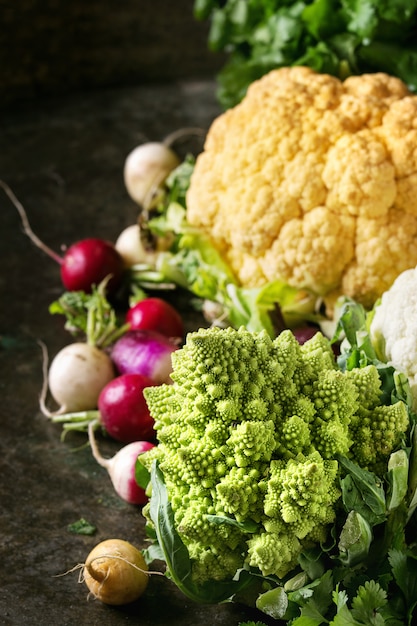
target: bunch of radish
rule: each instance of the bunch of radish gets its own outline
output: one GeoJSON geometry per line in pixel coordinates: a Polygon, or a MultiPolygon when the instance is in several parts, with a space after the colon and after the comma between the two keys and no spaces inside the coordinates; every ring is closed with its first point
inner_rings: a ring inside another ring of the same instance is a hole
{"type": "MultiPolygon", "coordinates": [[[[156,446],[154,426],[143,392],[146,387],[171,382],[171,354],[180,347],[184,338],[184,325],[180,313],[164,299],[140,293],[122,314],[115,311],[129,288],[130,269],[137,265],[150,270],[155,269],[158,252],[169,247],[170,241],[149,242],[140,225],[140,215],[152,210],[163,194],[163,184],[170,172],[181,163],[171,146],[179,137],[202,133],[201,129],[185,129],[172,134],[161,143],[152,142],[136,147],[126,158],[123,174],[126,190],[138,207],[138,221],[124,229],[113,242],[95,236],[73,242],[62,255],[51,249],[32,230],[25,209],[7,184],[0,180],[0,186],[20,214],[24,232],[34,244],[58,264],[61,283],[66,292],[59,301],[51,305],[50,312],[65,314],[66,327],[75,338],[57,353],[49,366],[46,347],[41,343],[44,359],[44,384],[40,398],[40,409],[50,420],[63,426],[63,435],[70,430],[87,432],[93,458],[105,469],[118,496],[132,505],[144,505],[148,499],[144,484],[148,481],[138,479],[138,456],[156,446]],[[97,430],[123,446],[110,458],[102,457],[96,437],[97,430]],[[47,394],[58,407],[53,410],[47,407],[47,394]]],[[[140,551],[123,540],[116,539],[103,542],[92,551],[82,566],[84,580],[93,596],[108,604],[124,604],[139,598],[146,588],[148,580],[147,566],[140,551]]]]}
{"type": "MultiPolygon", "coordinates": [[[[170,376],[172,369],[171,355],[182,344],[184,328],[181,317],[176,309],[161,298],[144,298],[130,307],[119,325],[115,323],[113,312],[102,290],[93,290],[91,297],[87,299],[87,321],[80,325],[91,330],[91,325],[101,329],[96,335],[90,332],[85,342],[68,343],[54,358],[48,372],[48,388],[51,396],[62,405],[54,412],[47,410],[44,401],[41,405],[44,413],[54,422],[62,424],[64,433],[71,431],[88,431],[93,456],[108,472],[117,493],[128,502],[142,505],[146,500],[144,491],[134,484],[135,466],[137,455],[155,444],[154,424],[142,391],[147,387],[172,382],[170,376]],[[93,433],[98,428],[114,440],[127,445],[119,451],[111,462],[100,457],[93,433]],[[90,317],[94,318],[96,324],[91,323],[90,317]]],[[[70,321],[83,319],[78,309],[70,321]]],[[[72,294],[70,301],[76,298],[76,294],[72,294]]]]}
{"type": "MultiPolygon", "coordinates": [[[[151,385],[171,382],[171,354],[182,343],[184,331],[183,321],[178,311],[162,298],[143,296],[129,306],[122,320],[117,319],[109,298],[115,299],[131,266],[139,264],[152,268],[157,253],[145,245],[138,222],[123,230],[114,244],[94,237],[73,243],[62,258],[56,254],[33,233],[23,207],[6,184],[3,188],[20,213],[25,232],[35,244],[60,265],[60,274],[63,287],[74,294],[59,305],[59,312],[67,315],[67,325],[71,331],[84,331],[83,340],[70,343],[57,353],[49,368],[45,368],[46,387],[41,397],[41,409],[52,421],[62,424],[64,434],[71,430],[88,431],[93,456],[108,472],[116,492],[129,503],[142,504],[147,500],[144,491],[134,480],[136,459],[139,453],[154,445],[155,435],[152,420],[142,390],[151,385]],[[94,434],[97,429],[124,445],[112,459],[104,459],[100,456],[94,434]],[[52,412],[46,406],[47,390],[58,408],[52,412]],[[85,314],[79,315],[85,302],[85,314]],[[82,294],[91,294],[90,301],[82,294]],[[81,305],[77,302],[78,292],[81,305]]],[[[144,144],[133,150],[126,159],[124,176],[127,192],[141,208],[147,210],[151,207],[165,178],[181,162],[167,143],[144,144]]]]}

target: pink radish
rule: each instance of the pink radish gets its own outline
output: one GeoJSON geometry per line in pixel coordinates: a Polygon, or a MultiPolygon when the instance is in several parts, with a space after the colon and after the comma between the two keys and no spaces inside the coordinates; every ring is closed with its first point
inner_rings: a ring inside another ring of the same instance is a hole
{"type": "Polygon", "coordinates": [[[178,349],[178,345],[159,333],[149,331],[136,330],[132,331],[128,331],[117,340],[112,347],[110,355],[119,374],[134,373],[139,373],[152,379],[155,384],[172,382],[170,375],[172,371],[172,365],[171,356],[174,351],[178,349]]]}
{"type": "Polygon", "coordinates": [[[147,441],[138,441],[128,444],[119,450],[113,457],[106,459],[101,456],[94,435],[94,424],[90,423],[88,431],[92,453],[95,459],[102,467],[106,469],[116,492],[122,499],[131,504],[142,505],[146,503],[148,499],[144,489],[137,484],[135,476],[135,471],[137,459],[139,455],[153,448],[155,445],[147,441]]]}
{"type": "Polygon", "coordinates": [[[103,388],[98,399],[99,421],[106,431],[113,439],[125,443],[141,440],[150,440],[155,438],[154,421],[150,414],[143,392],[144,388],[155,385],[154,380],[139,374],[124,374],[113,379],[103,388]]]}
{"type": "Polygon", "coordinates": [[[130,307],[126,315],[126,320],[131,330],[145,330],[158,332],[170,338],[182,338],[184,333],[184,326],[182,318],[178,311],[170,304],[161,298],[151,297],[139,301],[130,307]]]}
{"type": "Polygon", "coordinates": [[[33,231],[30,225],[25,209],[8,185],[0,180],[0,185],[18,211],[22,221],[24,231],[34,244],[56,262],[60,265],[61,280],[65,288],[70,291],[81,291],[90,292],[94,284],[98,286],[106,277],[110,277],[106,287],[108,292],[115,291],[120,286],[124,271],[124,263],[121,256],[112,243],[102,239],[90,238],[79,241],[71,245],[63,256],[59,255],[43,242],[39,238],[33,231]]]}

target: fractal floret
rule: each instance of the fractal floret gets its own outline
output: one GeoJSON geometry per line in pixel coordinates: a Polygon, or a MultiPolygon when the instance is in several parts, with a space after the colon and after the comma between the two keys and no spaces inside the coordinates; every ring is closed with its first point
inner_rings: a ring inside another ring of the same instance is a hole
{"type": "Polygon", "coordinates": [[[163,475],[177,531],[189,552],[196,582],[230,579],[239,568],[255,568],[264,575],[284,576],[295,567],[302,551],[318,542],[325,541],[341,503],[339,454],[360,461],[376,441],[375,463],[388,456],[409,425],[401,403],[389,407],[380,405],[380,381],[375,366],[369,366],[356,374],[338,369],[330,342],[320,332],[301,347],[291,330],[286,330],[273,340],[266,332],[252,333],[245,329],[212,327],[189,334],[183,347],[173,353],[172,384],[146,388],[145,396],[155,423],[159,446],[141,456],[141,461],[149,471],[155,460],[163,475]],[[381,439],[383,424],[385,429],[383,446],[381,439]]]}

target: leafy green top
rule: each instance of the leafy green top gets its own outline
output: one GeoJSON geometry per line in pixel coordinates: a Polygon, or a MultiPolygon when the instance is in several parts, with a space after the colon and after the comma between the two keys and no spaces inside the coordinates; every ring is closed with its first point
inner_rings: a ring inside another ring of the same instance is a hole
{"type": "Polygon", "coordinates": [[[233,106],[242,99],[249,84],[273,68],[295,65],[306,65],[317,71],[331,74],[343,79],[350,74],[383,71],[401,78],[414,92],[417,88],[417,50],[415,37],[417,22],[417,0],[363,0],[359,1],[349,0],[253,0],[194,0],[194,14],[197,19],[210,20],[208,44],[213,51],[227,51],[229,58],[219,75],[219,99],[225,108],[233,106]]]}

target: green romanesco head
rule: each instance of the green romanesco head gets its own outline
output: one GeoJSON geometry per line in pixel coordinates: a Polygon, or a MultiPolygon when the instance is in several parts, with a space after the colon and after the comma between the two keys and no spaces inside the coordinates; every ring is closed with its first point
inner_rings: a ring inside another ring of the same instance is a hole
{"type": "Polygon", "coordinates": [[[234,517],[238,522],[242,522],[252,520],[259,522],[263,514],[263,499],[266,488],[266,484],[263,480],[263,475],[266,470],[266,466],[261,464],[257,467],[253,466],[250,468],[233,466],[230,470],[219,482],[216,486],[216,493],[215,497],[216,505],[216,512],[221,515],[229,515],[234,517]]]}
{"type": "Polygon", "coordinates": [[[298,557],[302,547],[296,536],[290,531],[285,531],[282,533],[263,531],[247,541],[248,550],[247,555],[247,561],[250,566],[258,568],[264,576],[273,574],[279,577],[283,577],[296,566],[298,557]]]}
{"type": "Polygon", "coordinates": [[[349,428],[350,421],[358,407],[357,400],[358,392],[352,381],[339,370],[332,369],[322,371],[312,385],[312,394],[311,398],[314,404],[316,412],[313,423],[311,427],[313,447],[326,459],[334,459],[337,453],[344,455],[348,453],[351,443],[349,428]]]}
{"type": "Polygon", "coordinates": [[[381,389],[381,380],[376,366],[372,364],[362,367],[346,371],[346,377],[354,383],[358,393],[358,402],[359,408],[372,409],[380,404],[382,390],[381,389]]]}
{"type": "Polygon", "coordinates": [[[192,542],[188,544],[189,555],[192,560],[192,574],[194,582],[202,584],[210,580],[221,581],[227,578],[231,578],[235,575],[236,571],[242,567],[243,561],[241,552],[229,549],[225,545],[219,550],[212,547],[206,547],[199,542],[192,542]]]}
{"type": "Polygon", "coordinates": [[[363,468],[380,474],[382,468],[386,468],[386,461],[389,455],[400,445],[401,441],[409,426],[409,415],[405,404],[400,401],[390,405],[382,405],[369,409],[363,408],[355,417],[350,427],[353,444],[350,450],[351,458],[363,468]]]}
{"type": "Polygon", "coordinates": [[[314,527],[332,522],[335,516],[334,505],[341,496],[338,479],[338,464],[336,460],[324,460],[318,452],[314,451],[308,456],[300,455],[296,458],[287,461],[279,460],[270,462],[270,475],[267,485],[267,490],[264,502],[264,511],[267,516],[275,520],[282,520],[286,526],[300,540],[313,531],[314,527]]]}
{"type": "Polygon", "coordinates": [[[340,501],[338,454],[349,456],[366,468],[373,467],[397,445],[409,423],[403,403],[387,407],[379,405],[379,381],[373,369],[345,373],[338,369],[330,342],[319,332],[301,347],[289,329],[272,340],[267,333],[253,333],[243,329],[213,327],[188,334],[184,346],[172,354],[172,384],[146,388],[144,394],[155,422],[158,444],[156,451],[141,455],[141,460],[148,469],[156,458],[163,474],[177,529],[190,554],[195,579],[200,582],[230,578],[245,563],[265,573],[283,577],[294,566],[306,542],[324,542],[340,501]]]}

